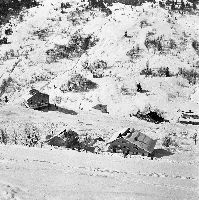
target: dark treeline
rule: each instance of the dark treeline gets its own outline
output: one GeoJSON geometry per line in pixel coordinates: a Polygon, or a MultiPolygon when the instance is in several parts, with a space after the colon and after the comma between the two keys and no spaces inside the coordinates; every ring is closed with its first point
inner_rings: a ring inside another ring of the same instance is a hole
{"type": "MultiPolygon", "coordinates": [[[[120,3],[128,5],[135,5],[133,6],[137,5],[140,5],[145,2],[154,2],[155,4],[156,0],[103,0],[104,3],[112,4],[113,3],[120,3]]],[[[199,0],[188,0],[188,2],[198,4],[199,2],[199,0]]]]}
{"type": "MultiPolygon", "coordinates": [[[[146,1],[147,0],[103,0],[105,4],[106,3],[110,4],[115,3],[120,3],[128,5],[132,5],[135,6],[140,5],[146,1]]],[[[155,0],[148,0],[148,2],[152,2],[155,0]]]]}
{"type": "Polygon", "coordinates": [[[30,8],[36,6],[40,5],[39,4],[36,0],[0,0],[0,24],[2,24],[5,20],[8,15],[14,14],[20,12],[21,9],[24,8],[30,8]]]}

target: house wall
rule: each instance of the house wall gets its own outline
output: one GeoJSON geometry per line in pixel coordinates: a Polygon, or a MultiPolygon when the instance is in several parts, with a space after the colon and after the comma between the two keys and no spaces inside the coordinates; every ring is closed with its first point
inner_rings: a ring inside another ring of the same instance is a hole
{"type": "Polygon", "coordinates": [[[137,146],[141,149],[143,149],[147,152],[152,152],[154,149],[156,142],[156,140],[151,139],[151,138],[144,134],[138,131],[137,132],[131,133],[128,134],[125,138],[125,139],[131,143],[132,143],[137,146]]]}
{"type": "Polygon", "coordinates": [[[43,105],[48,105],[49,103],[49,95],[41,93],[38,93],[32,96],[32,97],[27,100],[29,101],[27,101],[29,106],[32,107],[39,107],[43,105]]]}
{"type": "Polygon", "coordinates": [[[135,145],[122,138],[120,138],[116,140],[111,143],[110,144],[109,148],[111,149],[115,146],[117,150],[116,152],[123,152],[121,151],[127,148],[130,150],[130,154],[148,155],[149,153],[135,145]]]}

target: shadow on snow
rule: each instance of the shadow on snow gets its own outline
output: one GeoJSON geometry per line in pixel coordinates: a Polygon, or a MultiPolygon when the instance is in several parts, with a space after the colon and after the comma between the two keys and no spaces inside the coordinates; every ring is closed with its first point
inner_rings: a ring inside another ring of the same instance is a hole
{"type": "Polygon", "coordinates": [[[51,104],[49,104],[49,106],[45,108],[36,109],[41,111],[44,112],[55,111],[60,112],[66,114],[75,115],[79,114],[78,113],[72,110],[71,110],[64,108],[51,104]]]}
{"type": "Polygon", "coordinates": [[[175,154],[167,150],[163,149],[154,149],[153,153],[154,155],[154,157],[159,158],[161,158],[165,156],[169,156],[175,154]]]}

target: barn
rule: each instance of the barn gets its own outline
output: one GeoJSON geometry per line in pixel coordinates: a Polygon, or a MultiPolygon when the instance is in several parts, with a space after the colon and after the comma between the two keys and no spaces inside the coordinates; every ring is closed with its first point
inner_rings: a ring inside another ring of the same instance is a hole
{"type": "Polygon", "coordinates": [[[107,105],[98,104],[92,108],[95,108],[93,109],[99,110],[103,113],[108,113],[107,109],[107,105]]]}
{"type": "Polygon", "coordinates": [[[24,99],[25,99],[25,105],[30,108],[34,109],[38,109],[46,107],[50,106],[49,105],[49,95],[44,93],[42,93],[34,89],[35,90],[31,90],[28,95],[26,95],[24,99]]]}
{"type": "Polygon", "coordinates": [[[122,152],[127,149],[128,149],[130,154],[134,154],[147,155],[147,156],[151,155],[153,151],[157,141],[152,139],[143,133],[137,130],[128,128],[125,128],[120,131],[116,132],[110,139],[107,143],[109,146],[109,150],[111,150],[113,152],[122,151],[122,152]]]}

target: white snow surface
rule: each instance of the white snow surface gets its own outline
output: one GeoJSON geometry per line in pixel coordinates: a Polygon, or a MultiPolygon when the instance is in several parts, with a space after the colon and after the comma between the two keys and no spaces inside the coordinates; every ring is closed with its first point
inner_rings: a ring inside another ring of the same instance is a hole
{"type": "MultiPolygon", "coordinates": [[[[59,1],[52,0],[48,1],[41,1],[41,6],[22,11],[23,21],[13,17],[10,21],[13,28],[13,34],[7,37],[11,44],[1,46],[0,53],[2,56],[2,63],[0,71],[0,83],[9,77],[13,79],[12,89],[8,90],[8,95],[12,101],[23,99],[23,93],[31,87],[35,87],[49,93],[53,103],[56,97],[61,97],[65,106],[71,106],[71,109],[79,109],[80,101],[83,109],[88,110],[88,105],[87,98],[91,102],[90,107],[97,103],[102,103],[108,106],[109,112],[114,115],[127,115],[134,110],[141,109],[150,104],[151,106],[173,115],[169,108],[171,103],[178,107],[178,101],[188,101],[193,100],[196,108],[198,104],[196,98],[189,98],[194,91],[190,86],[186,88],[187,85],[186,80],[174,77],[171,82],[169,78],[153,78],[140,76],[140,71],[146,67],[147,61],[150,68],[157,71],[161,67],[169,67],[170,73],[177,73],[179,68],[191,69],[193,65],[197,63],[198,59],[198,55],[191,45],[191,42],[198,39],[199,31],[198,33],[197,15],[181,15],[177,13],[171,13],[161,8],[156,4],[152,8],[150,3],[146,3],[139,7],[131,7],[127,5],[116,3],[108,9],[112,10],[112,14],[108,16],[96,9],[88,10],[85,9],[86,2],[74,1],[69,2],[72,7],[65,9],[62,15],[59,3],[68,1],[59,1]],[[92,35],[98,40],[94,46],[90,48],[80,58],[62,59],[50,64],[46,62],[47,58],[46,51],[55,47],[55,45],[67,45],[72,35],[78,33],[83,36],[92,35]],[[98,89],[82,94],[75,95],[76,102],[67,104],[66,99],[73,99],[74,95],[70,92],[66,93],[59,92],[59,87],[69,79],[70,74],[80,73],[98,84],[98,89]],[[172,39],[178,48],[164,50],[169,52],[161,54],[150,48],[148,51],[144,43],[146,36],[150,32],[154,34],[153,39],[162,36],[165,45],[172,39]],[[97,60],[102,60],[106,62],[108,69],[103,71],[106,77],[100,79],[92,78],[92,76],[87,70],[83,69],[83,64],[86,60],[91,64],[97,60]],[[128,55],[128,51],[138,46],[141,50],[140,57],[133,59],[128,55]],[[138,95],[136,92],[136,83],[139,82],[143,85],[143,89],[149,91],[149,94],[138,95]],[[121,95],[122,86],[130,91],[131,95],[121,95]],[[42,30],[44,34],[44,39],[39,38],[35,33],[42,30]],[[128,31],[128,38],[124,37],[124,31],[128,31]],[[75,26],[70,19],[75,19],[77,23],[75,26]],[[141,22],[146,22],[145,26],[141,28],[141,22]],[[14,57],[9,54],[10,51],[14,52],[14,57]],[[3,59],[5,55],[9,55],[7,60],[3,59]],[[53,85],[58,86],[55,91],[53,85]],[[14,92],[20,89],[19,93],[14,92]]],[[[192,109],[188,107],[183,108],[186,110],[192,109]]],[[[4,30],[7,25],[1,27],[4,30]]]]}
{"type": "Polygon", "coordinates": [[[184,153],[183,158],[176,155],[169,159],[150,160],[147,158],[138,157],[134,156],[126,159],[118,155],[102,154],[98,155],[82,152],[80,153],[72,150],[42,149],[12,146],[0,146],[1,157],[0,162],[1,169],[0,172],[1,177],[0,186],[0,199],[14,199],[18,200],[27,199],[43,199],[50,200],[54,199],[58,200],[71,199],[134,199],[144,199],[150,200],[155,199],[159,200],[170,199],[198,199],[197,191],[198,173],[198,162],[192,160],[194,155],[189,153],[184,153]]]}
{"type": "Polygon", "coordinates": [[[152,138],[158,140],[155,148],[158,153],[156,157],[152,160],[148,157],[144,157],[139,155],[132,155],[125,158],[120,153],[114,154],[103,151],[99,154],[80,152],[74,150],[62,148],[57,148],[44,145],[43,148],[35,147],[26,147],[9,144],[0,146],[0,199],[35,200],[48,200],[55,199],[59,200],[70,199],[133,199],[138,200],[142,199],[146,200],[161,199],[198,199],[198,172],[199,162],[198,157],[199,153],[198,149],[198,145],[194,145],[193,136],[197,131],[196,126],[187,126],[174,123],[169,123],[156,125],[151,123],[140,120],[111,117],[107,114],[86,112],[84,111],[80,112],[76,115],[72,115],[60,112],[50,112],[44,113],[25,108],[8,105],[0,110],[0,114],[1,124],[0,129],[6,132],[11,138],[15,134],[23,138],[24,132],[24,128],[31,125],[38,128],[40,132],[42,141],[48,135],[52,133],[56,135],[65,129],[70,129],[75,130],[83,139],[87,134],[93,138],[100,137],[104,138],[105,142],[98,146],[103,150],[104,146],[116,131],[129,127],[134,128],[146,134],[152,138]],[[171,145],[168,149],[162,146],[163,137],[170,135],[177,145],[171,145]],[[168,154],[169,151],[173,152],[168,154]]]}
{"type": "MultiPolygon", "coordinates": [[[[199,89],[198,82],[192,86],[187,79],[177,75],[179,68],[198,71],[199,52],[195,51],[192,45],[193,40],[199,41],[199,17],[198,12],[181,14],[160,8],[157,3],[152,8],[151,3],[145,3],[141,6],[133,7],[119,3],[114,3],[109,8],[113,13],[108,16],[97,9],[86,9],[87,2],[82,2],[78,0],[39,0],[42,4],[36,8],[24,9],[20,14],[24,17],[21,22],[18,17],[12,17],[10,21],[14,33],[8,37],[9,44],[0,45],[0,87],[11,77],[11,82],[7,85],[5,93],[0,93],[0,131],[4,131],[11,139],[7,145],[0,145],[0,200],[37,200],[92,199],[96,200],[100,199],[165,200],[198,199],[198,180],[199,154],[198,145],[194,144],[193,135],[198,132],[199,119],[182,119],[182,112],[193,111],[195,116],[199,115],[199,89]],[[40,148],[36,147],[30,148],[18,145],[12,145],[10,141],[17,135],[23,140],[25,129],[29,126],[36,127],[39,131],[42,141],[48,135],[52,133],[56,135],[65,129],[70,128],[78,133],[82,139],[87,135],[94,137],[102,137],[107,142],[115,132],[127,127],[132,127],[157,140],[156,150],[172,151],[172,154],[159,156],[151,160],[147,157],[133,156],[125,158],[120,154],[113,154],[105,152],[97,154],[76,151],[68,149],[48,147],[40,148]],[[90,36],[96,39],[96,43],[81,55],[76,57],[59,59],[54,63],[45,52],[59,45],[69,45],[73,35],[90,36]],[[25,108],[23,102],[32,87],[50,95],[50,104],[57,104],[60,108],[55,111],[42,112],[25,108]],[[84,92],[63,92],[59,89],[77,72],[97,84],[97,88],[84,92]],[[156,124],[144,121],[132,116],[139,111],[155,110],[170,122],[156,124]],[[107,65],[102,78],[93,78],[91,72],[84,68],[85,63],[91,64],[102,59],[107,65]],[[148,65],[155,73],[161,68],[168,67],[172,77],[147,77],[139,74],[148,65]],[[146,49],[145,40],[148,34],[153,40],[161,37],[164,42],[164,51],[161,53],[153,48],[146,49]],[[169,149],[162,146],[162,142],[166,136],[171,136],[174,142],[169,149]],[[103,113],[92,108],[98,104],[107,105],[108,113],[103,113]],[[139,46],[140,52],[137,57],[131,57],[129,51],[139,46]],[[60,6],[61,2],[69,2],[72,6],[64,10],[62,15],[60,6]],[[140,93],[136,91],[136,83],[141,83],[144,92],[140,93]],[[175,44],[173,48],[168,48],[170,40],[175,44]],[[193,122],[188,124],[178,123],[182,120],[193,122]],[[5,105],[4,96],[8,96],[9,102],[5,105]],[[126,30],[128,37],[123,37],[126,30]],[[42,33],[39,38],[38,33],[42,33]]],[[[8,24],[4,24],[0,29],[4,31],[8,24]]]]}

